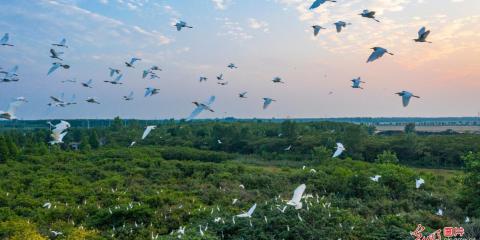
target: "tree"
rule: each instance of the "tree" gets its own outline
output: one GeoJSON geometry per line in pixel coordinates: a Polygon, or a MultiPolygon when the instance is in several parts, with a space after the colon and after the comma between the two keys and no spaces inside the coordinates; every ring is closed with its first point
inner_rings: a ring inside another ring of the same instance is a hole
{"type": "Polygon", "coordinates": [[[118,131],[122,129],[123,128],[123,124],[122,121],[118,115],[117,117],[115,117],[112,123],[110,128],[114,131],[118,131]]]}
{"type": "Polygon", "coordinates": [[[466,175],[464,179],[464,183],[463,200],[466,207],[467,213],[468,211],[469,216],[480,217],[480,152],[476,153],[470,152],[461,158],[465,161],[465,171],[466,175]]]}
{"type": "Polygon", "coordinates": [[[12,158],[16,157],[19,153],[19,150],[17,146],[13,141],[11,137],[6,137],[5,139],[9,152],[9,156],[12,158]]]}
{"type": "Polygon", "coordinates": [[[397,164],[399,161],[395,152],[388,151],[384,151],[380,154],[378,154],[376,160],[375,158],[375,162],[380,163],[388,163],[397,164]]]}
{"type": "Polygon", "coordinates": [[[98,136],[96,131],[94,130],[92,130],[89,135],[88,141],[90,146],[94,149],[97,149],[100,145],[99,141],[98,140],[98,136]]]}
{"type": "Polygon", "coordinates": [[[83,136],[82,137],[82,138],[80,142],[80,150],[84,151],[88,151],[91,150],[91,146],[89,142],[89,140],[85,135],[83,136]]]}
{"type": "Polygon", "coordinates": [[[10,156],[10,153],[6,142],[4,137],[2,136],[0,136],[0,163],[2,163],[6,162],[7,158],[8,160],[10,156]]]}
{"type": "Polygon", "coordinates": [[[319,162],[329,158],[332,156],[332,151],[324,146],[320,146],[318,147],[314,147],[312,151],[312,155],[313,159],[315,162],[319,162]]]}
{"type": "Polygon", "coordinates": [[[415,123],[409,123],[405,126],[404,131],[404,132],[408,134],[411,133],[415,133],[416,131],[415,127],[416,129],[415,123]]]}

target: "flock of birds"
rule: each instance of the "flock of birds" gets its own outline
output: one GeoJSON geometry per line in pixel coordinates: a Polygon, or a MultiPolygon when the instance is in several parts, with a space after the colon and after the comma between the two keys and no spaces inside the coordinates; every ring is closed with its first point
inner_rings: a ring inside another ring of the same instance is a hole
{"type": "MultiPolygon", "coordinates": [[[[63,62],[63,50],[68,49],[67,41],[64,37],[59,43],[53,43],[50,52],[50,57],[53,61],[46,75],[50,75],[59,70],[68,70],[71,66],[63,62]]],[[[306,184],[302,184],[295,189],[292,199],[287,201],[285,206],[277,205],[277,209],[283,213],[287,206],[292,206],[297,210],[302,209],[304,202],[308,208],[310,203],[306,200],[312,195],[303,196],[306,188],[306,184]]],[[[61,121],[57,124],[48,123],[51,127],[51,139],[50,144],[61,144],[71,125],[66,121],[61,121]]],[[[7,110],[0,112],[0,119],[4,119],[9,120],[16,119],[15,110],[24,103],[28,102],[26,98],[22,97],[18,97],[11,102],[7,110]]],[[[195,119],[202,111],[214,112],[212,105],[215,101],[215,96],[211,96],[205,102],[200,102],[194,101],[195,108],[187,120],[195,119]]],[[[1,82],[15,82],[19,81],[18,66],[15,66],[8,70],[4,70],[0,67],[1,82]]],[[[74,94],[69,101],[63,95],[59,97],[51,96],[49,106],[64,107],[77,104],[74,94]]],[[[108,68],[111,79],[103,82],[114,85],[121,85],[123,77],[123,70],[115,68],[108,68]]],[[[381,47],[372,47],[373,51],[367,60],[367,63],[375,61],[383,57],[385,54],[394,55],[386,49],[381,47]]],[[[158,73],[163,70],[156,65],[142,71],[142,78],[147,78],[154,79],[159,78],[158,73]]],[[[426,40],[430,33],[424,26],[418,31],[418,37],[413,41],[421,43],[432,43],[426,40]]],[[[402,91],[395,94],[402,97],[403,106],[407,107],[412,97],[420,98],[409,91],[402,91]]],[[[233,217],[231,222],[235,223],[235,218],[251,218],[258,204],[254,203],[250,209],[233,217]]],[[[0,46],[7,47],[13,47],[14,45],[10,43],[9,34],[6,32],[0,40],[0,46]]],[[[358,15],[379,22],[375,15],[375,11],[365,10],[358,15]]],[[[337,143],[336,149],[331,158],[338,158],[346,149],[342,143],[337,143]]],[[[145,90],[144,97],[150,97],[159,93],[160,89],[148,86],[145,90]]],[[[124,63],[126,68],[135,68],[137,63],[143,59],[134,57],[124,63]]],[[[334,23],[337,32],[340,33],[346,27],[351,24],[343,21],[339,21],[334,23]]],[[[316,0],[311,4],[310,11],[317,8],[326,2],[337,2],[334,0],[316,0]]],[[[359,89],[363,89],[361,77],[352,79],[352,88],[359,89]]],[[[179,21],[174,26],[179,31],[185,28],[194,28],[183,21],[179,21]]],[[[144,140],[156,126],[147,126],[140,139],[144,140]]],[[[267,109],[270,104],[277,100],[266,97],[263,100],[263,109],[267,109]]],[[[322,29],[327,29],[319,25],[312,26],[314,37],[319,35],[322,29]]],[[[216,76],[219,85],[223,86],[229,84],[224,79],[223,74],[216,76]]],[[[80,82],[80,85],[85,88],[93,88],[93,80],[91,79],[85,82],[80,82]]],[[[92,104],[101,104],[97,98],[93,97],[88,97],[85,101],[92,104]]],[[[134,93],[132,90],[128,95],[123,96],[124,101],[130,101],[134,100],[134,93]]],[[[421,187],[425,182],[421,177],[414,182],[417,189],[421,187]]],[[[276,77],[271,80],[275,84],[284,84],[282,77],[276,77]]],[[[209,227],[207,226],[199,226],[199,232],[202,237],[209,227]]],[[[181,227],[176,233],[180,239],[185,233],[185,227],[181,227]]],[[[232,70],[239,68],[234,63],[230,63],[226,67],[232,70]]],[[[247,91],[238,94],[238,97],[242,99],[247,98],[247,91]]],[[[379,174],[371,177],[372,181],[378,182],[381,177],[379,174]]],[[[76,83],[76,79],[70,79],[61,82],[64,83],[76,83]]],[[[204,82],[208,80],[206,76],[201,76],[198,82],[204,82]]],[[[61,232],[51,231],[55,236],[63,234],[61,232]]],[[[47,202],[43,207],[50,208],[52,204],[47,202]]],[[[443,215],[443,210],[439,209],[436,215],[443,215]]],[[[225,221],[222,219],[214,218],[214,222],[225,221]]],[[[152,231],[152,239],[157,239],[159,235],[155,236],[152,231]]],[[[291,145],[283,150],[290,151],[292,147],[291,145]]],[[[132,141],[130,147],[135,145],[137,141],[132,141]]],[[[239,199],[234,199],[232,204],[236,203],[239,199]]],[[[302,221],[302,217],[298,214],[299,221],[302,221]]],[[[218,145],[223,143],[218,138],[218,145]]],[[[310,172],[316,172],[313,168],[310,172]]],[[[269,222],[265,216],[265,222],[269,222]]]]}
{"type": "MultiPolygon", "coordinates": [[[[62,56],[64,52],[60,50],[68,49],[67,41],[64,37],[59,43],[53,43],[50,52],[50,57],[53,61],[46,75],[52,74],[60,69],[66,70],[70,68],[69,64],[64,63],[62,56]]],[[[196,107],[192,113],[187,119],[190,120],[194,118],[204,111],[214,112],[211,106],[215,102],[215,97],[213,96],[204,102],[193,101],[196,107]]],[[[16,118],[15,113],[16,109],[22,104],[29,101],[22,97],[22,100],[14,99],[10,104],[6,111],[0,111],[0,119],[5,119],[10,120],[16,118]]],[[[0,78],[0,82],[15,82],[19,81],[18,72],[18,64],[7,70],[0,69],[0,74],[4,75],[0,78]]],[[[74,94],[69,102],[62,97],[50,96],[51,102],[47,105],[51,106],[64,107],[77,104],[74,94]]],[[[103,81],[113,85],[121,85],[123,77],[122,70],[117,68],[109,68],[109,74],[112,79],[103,81]]],[[[367,60],[367,63],[375,61],[387,54],[395,55],[383,47],[372,47],[373,51],[367,60]]],[[[163,70],[156,65],[142,71],[142,78],[148,77],[152,79],[160,78],[157,73],[163,70]]],[[[420,97],[406,90],[395,93],[402,98],[402,103],[404,107],[408,107],[411,97],[420,98],[420,97]]],[[[418,37],[414,41],[420,43],[432,43],[427,40],[430,33],[424,26],[418,32],[418,37]]],[[[366,9],[358,15],[379,22],[381,21],[376,18],[376,12],[366,9]]],[[[9,33],[5,33],[0,40],[0,46],[9,47],[15,46],[10,43],[9,33]]],[[[342,21],[338,21],[334,23],[337,33],[341,33],[347,26],[352,24],[342,21]]],[[[160,89],[152,87],[147,87],[143,96],[147,97],[159,94],[160,89]]],[[[353,89],[364,89],[361,85],[365,82],[359,77],[351,80],[353,89]]],[[[319,7],[326,2],[337,2],[334,0],[315,0],[312,4],[309,9],[313,10],[319,7]]],[[[124,63],[127,68],[135,68],[135,64],[143,59],[133,57],[124,63]]],[[[179,21],[173,26],[179,31],[185,28],[194,28],[183,21],[179,21]]],[[[276,101],[274,98],[263,97],[263,109],[267,109],[269,105],[276,101]]],[[[326,28],[319,25],[312,25],[314,36],[318,36],[321,30],[326,28]]],[[[225,86],[229,82],[224,80],[222,73],[216,77],[219,85],[225,86]]],[[[86,82],[80,82],[81,86],[88,88],[93,88],[93,80],[91,79],[86,82]]],[[[100,101],[95,97],[88,97],[85,101],[92,104],[100,104],[100,101]]],[[[124,101],[130,101],[134,100],[134,94],[132,90],[128,95],[123,96],[124,101]]],[[[275,77],[271,81],[276,84],[285,82],[279,77],[275,77]]],[[[238,93],[238,97],[242,99],[247,98],[247,92],[238,93]]],[[[238,68],[234,63],[230,63],[226,67],[233,70],[238,68]]],[[[62,83],[77,83],[75,79],[63,80],[62,83]]],[[[208,81],[208,77],[202,76],[199,79],[200,82],[208,81]]]]}

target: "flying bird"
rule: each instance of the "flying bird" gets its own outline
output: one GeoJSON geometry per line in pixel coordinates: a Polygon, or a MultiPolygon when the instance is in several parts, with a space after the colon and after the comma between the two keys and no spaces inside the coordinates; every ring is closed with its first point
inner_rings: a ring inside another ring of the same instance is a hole
{"type": "Polygon", "coordinates": [[[332,157],[333,158],[335,158],[339,156],[343,153],[344,150],[346,150],[342,143],[337,143],[336,151],[334,153],[332,157]]]}
{"type": "Polygon", "coordinates": [[[246,96],[247,92],[241,92],[243,93],[239,93],[239,98],[248,98],[246,96]]]}
{"type": "Polygon", "coordinates": [[[156,128],[156,126],[152,125],[151,126],[147,126],[144,131],[142,135],[142,138],[140,139],[144,140],[150,133],[150,132],[156,128]]]}
{"type": "Polygon", "coordinates": [[[432,43],[432,42],[426,40],[430,33],[430,30],[427,31],[425,27],[423,27],[419,30],[418,34],[418,38],[416,39],[412,39],[416,42],[418,42],[425,43],[423,42],[432,43]]]}
{"type": "Polygon", "coordinates": [[[65,69],[69,69],[70,67],[69,65],[56,62],[54,63],[52,63],[52,65],[47,74],[48,75],[49,75],[54,72],[54,71],[60,67],[64,68],[65,69]]]}
{"type": "Polygon", "coordinates": [[[17,64],[9,70],[7,71],[0,71],[0,74],[4,74],[3,79],[2,77],[2,82],[5,82],[18,81],[18,76],[17,72],[19,68],[17,64]]]}
{"type": "Polygon", "coordinates": [[[312,27],[314,31],[314,36],[317,36],[319,33],[321,29],[327,29],[323,27],[318,25],[313,25],[312,27]]]}
{"type": "Polygon", "coordinates": [[[231,69],[237,69],[238,68],[234,63],[230,63],[227,67],[231,69]]]}
{"type": "Polygon", "coordinates": [[[132,91],[128,94],[130,95],[124,96],[123,95],[124,100],[129,101],[133,100],[134,98],[133,99],[134,92],[132,91]]]}
{"type": "Polygon", "coordinates": [[[9,33],[5,33],[1,39],[0,40],[0,45],[3,46],[15,46],[13,45],[8,43],[9,39],[9,33]]]}
{"type": "Polygon", "coordinates": [[[372,19],[376,21],[376,22],[380,22],[379,20],[375,18],[375,16],[376,12],[374,11],[370,11],[366,9],[364,10],[363,11],[363,12],[358,15],[361,15],[363,17],[372,19]]]}
{"type": "Polygon", "coordinates": [[[334,24],[336,27],[337,34],[338,32],[339,34],[342,30],[342,28],[346,28],[347,25],[351,25],[351,23],[347,23],[343,21],[337,21],[339,22],[335,22],[334,24]]]}
{"type": "Polygon", "coordinates": [[[301,200],[303,195],[306,188],[306,184],[302,184],[296,188],[292,197],[292,199],[287,202],[287,205],[295,206],[295,210],[296,208],[297,210],[302,208],[302,204],[301,200]]]}
{"type": "Polygon", "coordinates": [[[88,97],[85,101],[89,103],[98,104],[100,104],[100,102],[98,102],[98,100],[94,97],[88,97]]]}
{"type": "Polygon", "coordinates": [[[256,203],[247,211],[249,212],[245,212],[241,214],[236,215],[236,217],[241,218],[247,218],[245,217],[251,218],[256,208],[257,204],[256,203]]]}
{"type": "Polygon", "coordinates": [[[363,80],[362,82],[360,77],[350,80],[352,81],[352,88],[364,89],[360,86],[361,83],[365,83],[363,80]]]}
{"type": "Polygon", "coordinates": [[[309,9],[312,10],[318,8],[318,7],[326,2],[336,2],[336,0],[315,0],[312,4],[309,9]]]}
{"type": "Polygon", "coordinates": [[[121,71],[118,69],[110,68],[109,66],[110,73],[110,77],[113,77],[114,74],[120,74],[121,71]]]}
{"type": "Polygon", "coordinates": [[[416,184],[415,182],[416,186],[417,189],[421,187],[421,184],[422,186],[425,182],[424,179],[420,178],[418,179],[416,179],[416,184]]]}
{"type": "Polygon", "coordinates": [[[86,82],[82,82],[81,85],[84,86],[82,87],[93,88],[92,85],[93,81],[94,80],[90,79],[86,82]]]}
{"type": "Polygon", "coordinates": [[[121,75],[118,75],[115,79],[111,81],[106,80],[103,82],[109,83],[115,85],[119,85],[123,84],[119,81],[122,79],[123,75],[124,74],[119,74],[121,75]]]}
{"type": "Polygon", "coordinates": [[[142,77],[143,79],[148,76],[151,72],[151,70],[149,69],[145,70],[143,70],[142,77]]]}
{"type": "Polygon", "coordinates": [[[136,61],[142,61],[140,60],[142,59],[138,58],[132,57],[134,58],[131,58],[130,62],[125,62],[125,65],[128,67],[134,68],[134,66],[133,66],[136,61]]]}
{"type": "Polygon", "coordinates": [[[10,103],[8,108],[7,111],[0,111],[0,119],[12,120],[17,118],[16,117],[15,114],[18,107],[19,107],[25,103],[25,101],[23,101],[15,100],[10,103]]]}
{"type": "Polygon", "coordinates": [[[391,55],[395,55],[394,54],[390,52],[386,49],[381,47],[372,47],[373,51],[369,57],[367,61],[367,63],[370,62],[372,62],[382,57],[383,57],[384,54],[387,53],[391,55]]]}
{"type": "Polygon", "coordinates": [[[68,48],[68,46],[66,44],[66,39],[64,38],[58,43],[51,44],[54,46],[68,48]]]}
{"type": "Polygon", "coordinates": [[[66,79],[68,80],[63,80],[60,82],[65,83],[76,83],[77,82],[76,79],[66,79]]]}
{"type": "Polygon", "coordinates": [[[155,65],[154,65],[149,69],[152,71],[162,71],[162,69],[155,65]]]}
{"type": "Polygon", "coordinates": [[[280,77],[276,77],[271,81],[274,83],[284,83],[280,77]]]}
{"type": "Polygon", "coordinates": [[[224,80],[223,79],[223,74],[221,74],[216,77],[218,81],[224,80]]]}
{"type": "Polygon", "coordinates": [[[407,107],[409,104],[410,100],[412,97],[419,98],[421,97],[415,95],[410,92],[406,91],[400,91],[402,92],[394,93],[402,97],[402,102],[404,107],[407,107]]]}
{"type": "Polygon", "coordinates": [[[187,119],[187,120],[191,120],[197,116],[203,111],[206,110],[211,112],[215,112],[214,111],[211,107],[215,100],[215,96],[211,96],[206,102],[200,103],[195,101],[195,102],[192,103],[197,107],[194,110],[187,119]]]}
{"type": "Polygon", "coordinates": [[[63,52],[58,52],[54,49],[50,49],[50,58],[57,59],[63,61],[62,57],[61,59],[60,56],[61,54],[62,56],[63,52]]]}
{"type": "Polygon", "coordinates": [[[51,135],[50,135],[53,140],[49,142],[52,145],[63,143],[63,139],[68,132],[67,133],[67,129],[71,127],[70,123],[67,122],[62,120],[59,124],[53,125],[52,123],[48,122],[53,128],[52,131],[51,135]]]}
{"type": "Polygon", "coordinates": [[[206,77],[200,77],[199,80],[199,82],[207,81],[209,79],[206,77]]]}
{"type": "Polygon", "coordinates": [[[176,27],[177,31],[181,31],[183,27],[184,28],[193,28],[192,26],[188,26],[186,22],[182,21],[177,22],[174,26],[176,27]]]}
{"type": "Polygon", "coordinates": [[[263,98],[264,102],[263,105],[263,109],[265,110],[273,101],[277,101],[276,100],[269,98],[263,98]]]}
{"type": "Polygon", "coordinates": [[[144,89],[146,89],[144,97],[151,96],[155,95],[159,93],[160,89],[148,87],[146,88],[144,89]]]}
{"type": "Polygon", "coordinates": [[[223,86],[228,85],[228,82],[218,82],[216,83],[223,86]]]}

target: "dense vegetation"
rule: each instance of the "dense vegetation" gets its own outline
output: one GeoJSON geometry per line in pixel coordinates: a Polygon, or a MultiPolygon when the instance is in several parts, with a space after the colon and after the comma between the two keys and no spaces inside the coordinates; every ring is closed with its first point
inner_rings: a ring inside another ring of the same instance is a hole
{"type": "Polygon", "coordinates": [[[374,135],[374,129],[352,124],[334,123],[272,123],[170,122],[159,126],[143,141],[139,140],[144,127],[134,123],[126,126],[118,119],[110,127],[89,129],[76,127],[70,129],[63,145],[48,146],[49,130],[4,131],[0,136],[0,239],[43,239],[54,238],[52,231],[63,232],[55,239],[149,239],[158,235],[159,239],[233,239],[409,239],[409,233],[420,223],[427,227],[428,232],[448,226],[463,226],[470,237],[480,237],[480,224],[477,220],[480,216],[480,153],[480,136],[467,134],[449,135],[418,135],[413,131],[404,134],[389,136],[374,135]],[[290,199],[294,189],[304,182],[307,186],[304,206],[300,211],[288,206],[284,214],[280,210],[285,204],[282,200],[290,199]],[[330,159],[336,142],[342,142],[348,150],[340,159],[330,159]],[[232,217],[249,209],[256,202],[258,206],[251,219],[236,219],[234,224],[232,217]],[[421,177],[426,183],[419,189],[415,189],[415,180],[421,177]],[[369,178],[375,175],[382,175],[377,183],[369,178]],[[436,169],[411,168],[411,166],[428,166],[436,169]],[[185,235],[179,234],[178,229],[185,226],[185,235]],[[439,208],[444,211],[443,216],[435,215],[439,208]],[[130,141],[138,141],[136,146],[129,148],[130,141]],[[454,168],[457,170],[442,170],[437,168],[454,168]],[[471,223],[463,223],[468,215],[471,223]],[[205,235],[201,237],[200,227],[205,235]],[[291,145],[290,151],[284,150],[291,145]]]}

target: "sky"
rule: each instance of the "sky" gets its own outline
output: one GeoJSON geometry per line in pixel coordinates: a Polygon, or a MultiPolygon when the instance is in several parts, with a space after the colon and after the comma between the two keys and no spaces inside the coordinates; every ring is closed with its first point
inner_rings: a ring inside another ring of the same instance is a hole
{"type": "Polygon", "coordinates": [[[215,94],[214,113],[204,112],[198,118],[235,117],[239,118],[394,117],[476,116],[480,111],[479,98],[480,80],[480,0],[339,0],[335,3],[326,3],[313,11],[308,9],[313,0],[55,0],[18,0],[2,2],[2,13],[0,17],[0,34],[9,33],[13,47],[0,46],[0,67],[8,69],[18,64],[20,82],[0,84],[0,110],[5,110],[14,98],[24,96],[30,101],[20,107],[16,114],[19,119],[122,118],[153,119],[186,118],[194,108],[193,101],[204,101],[215,94]],[[72,67],[67,70],[60,69],[47,77],[47,72],[53,61],[49,56],[50,47],[65,37],[69,48],[64,50],[64,62],[72,67]],[[63,92],[67,101],[74,93],[79,104],[63,108],[47,106],[50,96],[60,96],[63,92]],[[374,46],[384,47],[396,55],[386,56],[372,63],[365,63],[374,46]],[[108,67],[120,68],[124,73],[123,85],[111,85],[102,81],[110,80],[108,67]],[[400,97],[393,93],[407,89],[422,98],[412,100],[406,109],[402,106],[400,97]],[[160,79],[142,79],[142,70],[157,65],[164,70],[159,73],[160,79]],[[413,41],[422,25],[431,30],[429,38],[433,43],[417,43],[413,41]],[[365,9],[375,11],[380,23],[358,16],[365,9]],[[363,90],[351,88],[350,80],[360,76],[365,83],[363,90]],[[178,32],[172,25],[180,19],[194,27],[178,32]],[[160,88],[160,94],[150,97],[143,97],[145,87],[160,88]],[[333,23],[340,20],[350,23],[341,33],[336,33],[333,23]],[[311,27],[314,23],[327,28],[315,38],[311,27]],[[124,62],[133,57],[141,58],[134,68],[126,68],[124,62]],[[215,77],[222,72],[229,85],[219,86],[215,77]],[[278,100],[262,110],[263,96],[278,100]],[[93,89],[83,88],[79,83],[93,78],[93,89]],[[130,102],[123,101],[122,97],[131,91],[135,91],[134,100],[130,102]],[[101,104],[89,104],[84,101],[88,97],[96,97],[101,104]],[[286,84],[274,84],[271,80],[278,75],[286,84]],[[248,99],[238,99],[238,93],[248,91],[248,99]],[[227,69],[228,63],[235,63],[239,69],[227,69]],[[209,81],[200,83],[199,76],[207,76],[209,81]],[[76,79],[78,83],[61,83],[67,79],[76,79]]]}

